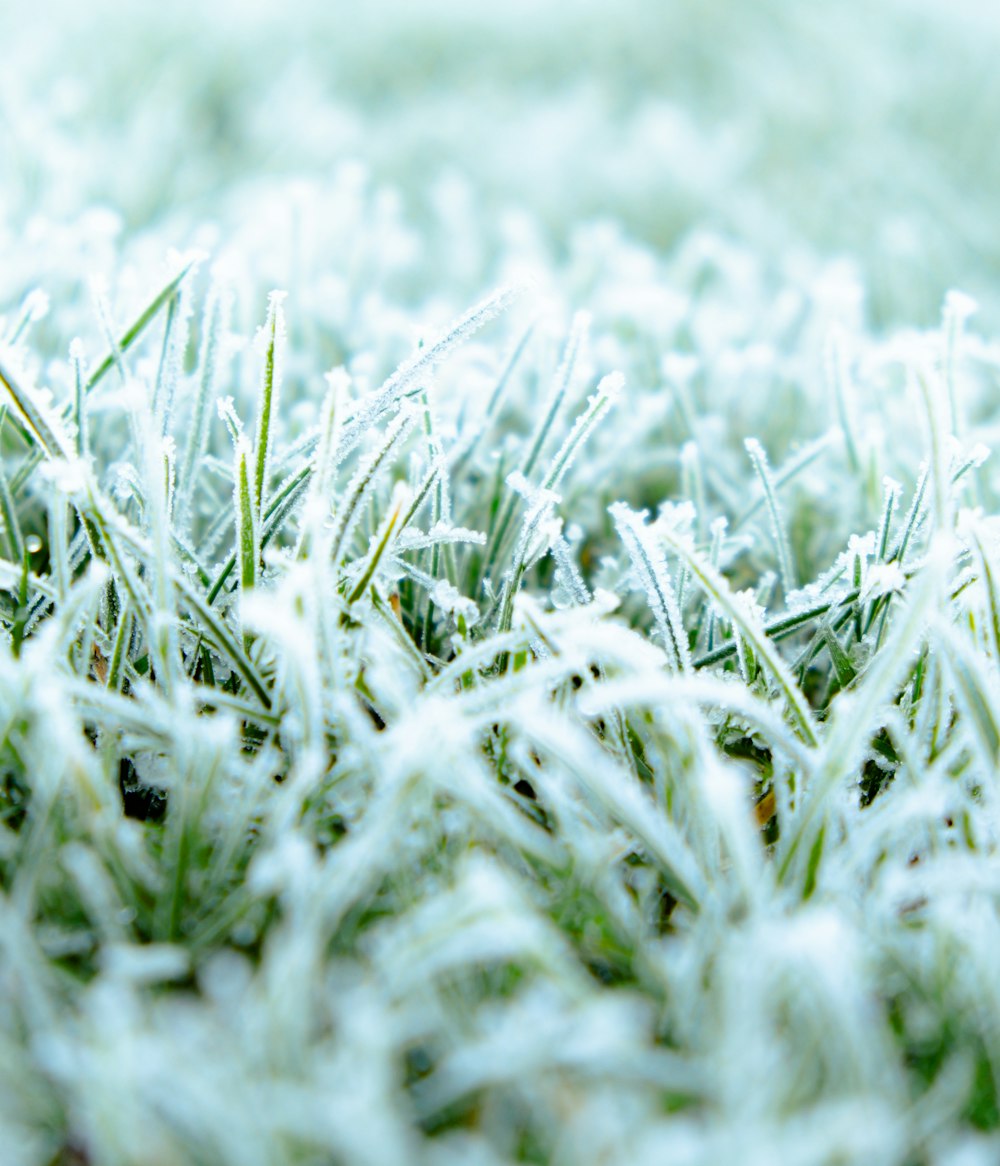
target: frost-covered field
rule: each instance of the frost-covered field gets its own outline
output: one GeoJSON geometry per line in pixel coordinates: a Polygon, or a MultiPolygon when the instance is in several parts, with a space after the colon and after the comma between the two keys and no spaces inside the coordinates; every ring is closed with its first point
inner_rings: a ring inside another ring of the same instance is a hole
{"type": "Polygon", "coordinates": [[[993,1166],[1000,1157],[1000,468],[990,450],[1000,442],[1000,12],[983,0],[676,0],[328,3],[55,1],[0,7],[0,1163],[4,1166],[632,1166],[993,1166]]]}

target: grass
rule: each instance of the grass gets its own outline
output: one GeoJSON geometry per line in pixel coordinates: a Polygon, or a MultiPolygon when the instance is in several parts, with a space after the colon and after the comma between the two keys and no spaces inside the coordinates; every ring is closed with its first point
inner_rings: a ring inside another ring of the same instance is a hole
{"type": "MultiPolygon", "coordinates": [[[[116,4],[100,0],[89,26],[14,41],[8,110],[0,277],[0,1143],[3,1166],[352,1166],[760,1162],[918,1166],[995,1161],[1000,1145],[1000,995],[996,992],[1000,614],[993,237],[982,219],[993,171],[972,172],[977,116],[953,145],[956,174],[940,175],[944,122],[969,89],[934,48],[936,107],[925,91],[925,31],[970,48],[985,34],[969,13],[844,4],[836,28],[870,15],[876,60],[913,95],[912,122],[857,139],[853,105],[829,113],[831,172],[804,146],[824,106],[796,51],[818,52],[831,84],[852,76],[839,41],[778,0],[732,18],[747,43],[789,50],[762,73],[725,30],[722,5],[680,5],[670,17],[626,3],[617,23],[588,2],[560,17],[522,12],[534,48],[516,48],[501,16],[426,5],[426,26],[393,7],[414,59],[358,16],[353,58],[318,8],[301,7],[316,44],[295,57],[275,16],[247,11],[230,35],[274,70],[255,89],[220,64],[213,91],[178,98],[178,78],[205,78],[206,46],[229,44],[225,21],[181,6],[121,31],[132,56],[109,44],[105,75],[74,99],[71,80],[116,4]],[[905,287],[885,267],[884,240],[822,214],[853,183],[860,224],[898,205],[863,186],[876,156],[895,163],[900,188],[944,199],[961,177],[969,199],[961,232],[905,201],[927,244],[905,287]],[[630,90],[614,45],[642,20],[683,47],[714,45],[708,72],[664,79],[635,43],[645,89],[630,90]],[[566,169],[528,175],[526,144],[484,159],[474,127],[492,101],[553,146],[566,169]],[[76,125],[81,158],[146,161],[115,196],[117,228],[58,143],[76,125]],[[703,192],[700,211],[669,197],[649,147],[668,123],[703,192]],[[716,109],[739,80],[731,130],[745,160],[708,165],[710,129],[683,110],[716,109]],[[563,36],[574,29],[591,42],[605,98],[561,82],[563,36]],[[487,70],[467,103],[456,98],[461,55],[485,28],[487,70]],[[571,130],[609,158],[630,132],[633,150],[615,181],[561,139],[571,130]],[[356,117],[371,176],[322,152],[356,117]],[[285,65],[322,77],[316,45],[329,47],[333,89],[297,92],[285,65]],[[159,38],[178,37],[177,72],[152,84],[159,38]],[[62,98],[39,85],[77,34],[62,98]],[[434,185],[434,144],[466,168],[434,185]],[[104,107],[128,91],[135,122],[122,129],[104,107]],[[445,97],[422,90],[423,54],[439,67],[445,97]],[[262,150],[284,174],[272,187],[260,179],[262,150]],[[664,224],[638,188],[656,178],[664,224]],[[781,168],[816,184],[814,208],[781,168]],[[192,170],[164,175],[186,141],[192,170]],[[533,60],[539,91],[514,74],[533,60]]],[[[890,100],[858,65],[875,107],[890,100]]]]}

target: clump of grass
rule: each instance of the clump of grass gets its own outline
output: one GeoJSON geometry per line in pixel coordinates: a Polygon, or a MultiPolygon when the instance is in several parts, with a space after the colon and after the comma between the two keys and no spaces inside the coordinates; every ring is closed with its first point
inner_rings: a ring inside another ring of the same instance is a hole
{"type": "MultiPolygon", "coordinates": [[[[969,460],[937,436],[928,449],[932,491],[914,450],[909,512],[898,518],[899,486],[891,481],[864,538],[841,528],[842,552],[806,587],[794,587],[793,473],[771,470],[758,444],[747,445],[764,505],[735,516],[708,479],[697,490],[706,515],[669,502],[651,522],[614,495],[629,482],[595,478],[586,451],[623,438],[637,390],[612,371],[566,420],[584,324],[576,322],[541,420],[514,437],[509,483],[492,470],[498,413],[453,415],[445,360],[516,305],[507,292],[488,299],[367,392],[335,370],[315,429],[290,433],[275,388],[296,392],[278,299],[272,298],[258,353],[258,401],[219,399],[220,426],[208,423],[207,394],[227,388],[218,358],[219,293],[197,294],[197,268],[184,262],[88,376],[79,344],[46,391],[22,339],[3,349],[3,735],[2,841],[6,1130],[26,1163],[74,1153],[95,1162],[259,1157],[261,1161],[407,1161],[427,1150],[548,1159],[569,1143],[586,1162],[588,1130],[606,1146],[673,1145],[683,1129],[709,1148],[741,1119],[725,1066],[735,1064],[774,1145],[801,1119],[817,1156],[857,1153],[852,1134],[819,1121],[827,1106],[846,1106],[872,1124],[863,1151],[923,1156],[943,1131],[989,1125],[989,1043],[963,982],[936,978],[927,951],[975,952],[955,917],[976,907],[991,863],[992,772],[998,752],[993,520],[967,510],[969,460]],[[168,412],[129,367],[173,328],[168,306],[187,296],[203,340],[177,352],[168,412]],[[607,514],[581,558],[573,504],[585,489],[607,514]],[[763,538],[727,535],[726,517],[763,538]],[[964,908],[944,889],[961,878],[964,908]],[[239,416],[256,413],[253,442],[239,416]]],[[[859,451],[824,447],[856,497],[844,514],[865,513],[870,493],[853,474],[859,451]]],[[[544,348],[523,343],[515,397],[546,375],[544,348]]],[[[889,447],[868,446],[880,469],[900,469],[889,447]]]]}
{"type": "Polygon", "coordinates": [[[713,4],[577,6],[569,14],[388,5],[394,44],[360,11],[348,37],[320,4],[301,6],[311,43],[290,48],[286,15],[248,9],[234,22],[186,3],[125,23],[115,0],[96,0],[84,16],[9,29],[0,147],[0,1089],[3,1166],[361,1166],[448,1163],[989,1163],[1000,1146],[1000,995],[996,994],[1000,495],[989,448],[997,443],[991,167],[944,44],[987,53],[991,19],[965,10],[885,14],[850,0],[822,18],[781,2],[720,13],[713,4]],[[498,68],[462,103],[413,84],[415,60],[466,78],[471,43],[498,68]],[[824,118],[813,71],[846,92],[819,164],[804,155],[824,118]],[[599,61],[599,85],[570,85],[564,48],[574,27],[599,61]],[[880,77],[906,78],[914,100],[905,130],[888,105],[880,77]],[[119,218],[91,205],[110,196],[95,176],[120,175],[119,218]],[[963,195],[961,232],[925,208],[963,195]],[[735,92],[741,104],[725,134],[703,129],[735,92]],[[844,67],[863,26],[871,70],[844,67]],[[984,306],[941,283],[961,269],[984,306]],[[68,80],[53,89],[32,72],[55,60],[68,80]],[[168,43],[178,68],[144,87],[168,43]],[[102,75],[78,90],[70,75],[96,60],[102,75]],[[248,84],[229,61],[269,61],[248,84]],[[530,42],[536,88],[517,89],[530,42]],[[693,52],[714,12],[716,49],[693,52]],[[345,144],[367,157],[372,170],[340,162],[345,144]],[[110,15],[127,51],[101,40],[110,15]],[[934,198],[905,198],[932,174],[934,198]],[[182,238],[212,251],[168,252],[182,238]],[[285,174],[262,183],[261,159],[285,174]]]}

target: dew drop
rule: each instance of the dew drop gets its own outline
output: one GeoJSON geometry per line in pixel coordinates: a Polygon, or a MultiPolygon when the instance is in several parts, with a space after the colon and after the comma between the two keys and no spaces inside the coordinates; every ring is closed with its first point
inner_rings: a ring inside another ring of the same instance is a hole
{"type": "Polygon", "coordinates": [[[43,545],[42,540],[38,535],[29,535],[25,540],[25,546],[29,554],[36,554],[41,550],[43,545]]]}

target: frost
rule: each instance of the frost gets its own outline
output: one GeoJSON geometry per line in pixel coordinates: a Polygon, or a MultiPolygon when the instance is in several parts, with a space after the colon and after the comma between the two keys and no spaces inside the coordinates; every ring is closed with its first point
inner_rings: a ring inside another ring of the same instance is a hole
{"type": "Polygon", "coordinates": [[[871,566],[866,573],[864,583],[861,594],[863,599],[870,600],[896,593],[902,592],[906,583],[906,576],[896,563],[885,564],[878,563],[871,566]]]}
{"type": "Polygon", "coordinates": [[[431,596],[435,605],[457,619],[462,618],[470,628],[477,623],[480,615],[477,605],[472,601],[463,596],[461,592],[445,580],[439,580],[434,586],[431,596]]]}
{"type": "Polygon", "coordinates": [[[0,166],[0,1152],[4,1164],[475,1164],[987,1163],[998,1155],[1000,808],[1000,491],[995,193],[1000,180],[988,102],[1000,17],[990,4],[534,4],[356,5],[272,4],[0,5],[4,58],[0,166]]]}
{"type": "Polygon", "coordinates": [[[964,322],[979,311],[979,305],[975,299],[963,292],[952,289],[947,292],[945,298],[945,312],[953,319],[964,322]]]}
{"type": "Polygon", "coordinates": [[[83,493],[87,487],[89,479],[86,465],[79,459],[54,461],[46,465],[43,470],[44,476],[53,483],[56,489],[71,497],[83,493]]]}

